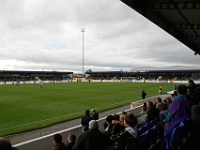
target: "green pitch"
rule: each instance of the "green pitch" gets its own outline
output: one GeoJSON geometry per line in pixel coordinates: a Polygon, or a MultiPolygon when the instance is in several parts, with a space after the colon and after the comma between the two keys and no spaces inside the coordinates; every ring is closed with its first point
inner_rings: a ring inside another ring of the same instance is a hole
{"type": "Polygon", "coordinates": [[[4,136],[7,135],[31,130],[51,125],[56,123],[65,121],[77,118],[83,115],[86,109],[90,109],[95,108],[98,112],[106,110],[126,104],[141,99],[141,91],[144,89],[147,93],[147,97],[158,95],[159,86],[162,85],[163,87],[163,94],[167,91],[173,90],[174,86],[173,84],[161,83],[163,84],[155,83],[56,83],[58,84],[52,83],[48,84],[43,84],[43,89],[40,89],[40,85],[27,84],[18,86],[14,85],[0,85],[0,136],[4,136]]]}

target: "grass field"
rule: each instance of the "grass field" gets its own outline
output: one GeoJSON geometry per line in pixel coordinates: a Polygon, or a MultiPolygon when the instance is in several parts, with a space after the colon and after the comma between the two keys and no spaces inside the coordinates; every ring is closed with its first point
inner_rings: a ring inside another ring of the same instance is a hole
{"type": "MultiPolygon", "coordinates": [[[[83,115],[86,109],[95,108],[98,112],[102,111],[123,105],[141,99],[141,92],[143,88],[147,93],[147,97],[149,97],[160,94],[158,92],[160,84],[158,83],[56,83],[58,84],[53,83],[49,84],[44,84],[41,90],[39,85],[27,84],[18,86],[14,85],[0,85],[0,136],[4,136],[7,135],[26,131],[44,127],[53,124],[73,119],[79,117],[83,115]]],[[[163,89],[163,93],[167,91],[173,90],[174,86],[173,84],[166,83],[162,83],[163,89]]]]}

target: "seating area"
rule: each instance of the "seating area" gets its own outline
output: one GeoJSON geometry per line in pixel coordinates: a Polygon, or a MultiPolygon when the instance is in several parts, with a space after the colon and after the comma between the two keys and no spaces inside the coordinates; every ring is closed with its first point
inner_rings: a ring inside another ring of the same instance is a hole
{"type": "Polygon", "coordinates": [[[187,118],[178,125],[177,127],[165,134],[164,139],[159,139],[156,134],[156,124],[158,120],[157,117],[156,119],[151,121],[151,122],[146,124],[139,128],[138,129],[138,138],[134,140],[126,146],[125,150],[129,150],[138,149],[143,150],[152,149],[150,150],[156,149],[159,147],[163,149],[170,150],[181,149],[186,142],[190,135],[190,127],[191,119],[189,118],[187,118]],[[162,144],[165,143],[165,145],[162,144]]]}

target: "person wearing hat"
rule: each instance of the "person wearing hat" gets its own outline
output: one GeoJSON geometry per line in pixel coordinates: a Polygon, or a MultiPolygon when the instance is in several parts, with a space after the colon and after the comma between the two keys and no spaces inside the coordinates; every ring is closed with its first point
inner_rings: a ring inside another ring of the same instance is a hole
{"type": "Polygon", "coordinates": [[[107,127],[106,128],[104,134],[108,137],[112,136],[111,135],[112,130],[113,126],[112,121],[116,119],[115,118],[113,115],[108,115],[106,118],[107,127]]]}
{"type": "Polygon", "coordinates": [[[99,131],[99,129],[98,122],[95,120],[91,120],[89,123],[89,130],[84,132],[84,133],[81,134],[74,146],[72,150],[103,150],[103,148],[106,148],[110,143],[110,139],[104,135],[104,134],[99,131]]]}

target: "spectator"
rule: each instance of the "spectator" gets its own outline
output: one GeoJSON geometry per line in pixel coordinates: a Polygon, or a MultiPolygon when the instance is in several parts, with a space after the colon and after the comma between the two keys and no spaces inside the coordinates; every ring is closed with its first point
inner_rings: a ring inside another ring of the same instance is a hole
{"type": "Polygon", "coordinates": [[[119,117],[120,122],[124,122],[125,115],[128,114],[126,112],[122,111],[121,115],[120,113],[120,119],[119,117]]]}
{"type": "Polygon", "coordinates": [[[3,138],[0,138],[0,150],[12,150],[12,146],[10,142],[10,141],[7,140],[3,138]]]}
{"type": "Polygon", "coordinates": [[[68,144],[66,145],[65,146],[65,150],[72,150],[72,149],[74,145],[76,140],[76,136],[73,134],[69,134],[67,140],[68,140],[68,144]]]}
{"type": "Polygon", "coordinates": [[[91,120],[89,123],[89,130],[81,134],[74,146],[73,149],[74,150],[103,150],[103,148],[107,147],[110,143],[110,139],[104,135],[104,134],[99,131],[98,126],[98,122],[95,120],[91,120]]]}
{"type": "Polygon", "coordinates": [[[116,119],[115,118],[113,115],[110,115],[106,117],[106,122],[108,126],[106,127],[105,132],[104,132],[107,137],[110,137],[112,132],[113,125],[112,121],[116,119]]]}
{"type": "Polygon", "coordinates": [[[82,117],[81,123],[83,127],[85,125],[89,126],[89,122],[93,119],[92,118],[90,115],[90,111],[88,109],[85,111],[85,115],[83,116],[82,117]]]}
{"type": "Polygon", "coordinates": [[[114,119],[119,121],[120,117],[118,114],[117,114],[112,115],[116,118],[114,119]]]}
{"type": "Polygon", "coordinates": [[[192,79],[189,79],[188,83],[188,87],[189,86],[196,88],[196,85],[192,79]]]}
{"type": "Polygon", "coordinates": [[[155,119],[159,117],[159,111],[155,106],[154,104],[153,106],[153,102],[149,101],[146,103],[147,109],[147,113],[146,122],[150,122],[150,121],[155,119]]]}
{"type": "Polygon", "coordinates": [[[178,90],[174,91],[174,99],[177,95],[177,91],[178,90]]]}
{"type": "Polygon", "coordinates": [[[142,109],[140,113],[141,114],[147,111],[146,103],[147,102],[143,103],[142,109]]]}
{"type": "Polygon", "coordinates": [[[116,144],[115,149],[116,150],[121,150],[125,149],[125,146],[130,142],[137,137],[137,131],[136,127],[137,123],[137,119],[132,113],[128,113],[125,117],[124,124],[125,129],[124,130],[121,134],[116,144]]]}
{"type": "Polygon", "coordinates": [[[173,100],[169,97],[166,97],[163,101],[163,103],[167,105],[167,107],[169,107],[172,101],[173,100]]]}
{"type": "Polygon", "coordinates": [[[177,91],[178,95],[172,102],[167,110],[166,115],[166,120],[162,121],[157,124],[157,129],[158,135],[159,137],[163,137],[164,133],[166,133],[173,129],[176,126],[182,121],[186,118],[189,117],[190,107],[189,102],[186,96],[187,91],[187,87],[184,85],[180,85],[177,87],[177,91]]]}
{"type": "Polygon", "coordinates": [[[160,109],[160,108],[162,105],[162,99],[159,97],[158,97],[155,102],[156,107],[159,111],[160,109]]]}
{"type": "Polygon", "coordinates": [[[98,120],[99,119],[99,115],[94,108],[93,110],[92,108],[92,120],[98,120]]]}
{"type": "Polygon", "coordinates": [[[190,103],[191,108],[193,105],[199,104],[200,91],[200,87],[199,87],[195,84],[193,80],[189,80],[188,92],[187,92],[190,103]]]}
{"type": "Polygon", "coordinates": [[[82,132],[84,132],[90,129],[89,128],[86,124],[85,126],[82,127],[82,132]]]}
{"type": "Polygon", "coordinates": [[[161,121],[165,119],[166,119],[166,112],[168,108],[168,107],[167,103],[162,103],[162,104],[159,108],[159,112],[160,110],[159,115],[159,120],[161,121]]]}
{"type": "Polygon", "coordinates": [[[64,149],[65,145],[62,141],[62,136],[59,134],[55,134],[53,137],[53,146],[51,150],[66,150],[64,149]]]}

